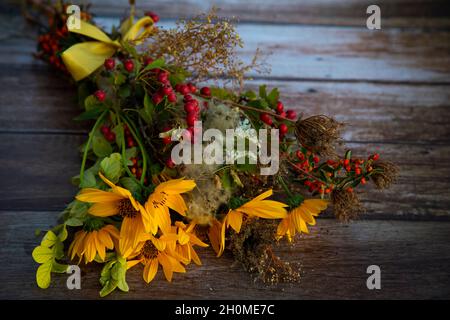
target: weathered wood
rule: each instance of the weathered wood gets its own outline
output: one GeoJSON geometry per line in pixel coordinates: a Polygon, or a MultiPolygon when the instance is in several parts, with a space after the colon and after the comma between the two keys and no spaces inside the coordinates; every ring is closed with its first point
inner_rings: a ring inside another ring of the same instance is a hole
{"type": "MultiPolygon", "coordinates": [[[[85,140],[85,135],[47,134],[13,134],[5,133],[0,135],[0,149],[5,151],[0,154],[2,166],[0,173],[0,188],[3,192],[0,196],[0,209],[9,210],[62,210],[65,204],[71,201],[76,191],[75,187],[70,184],[70,178],[79,173],[80,159],[77,147],[85,140]]],[[[355,155],[363,156],[375,151],[382,151],[382,157],[397,162],[401,169],[401,176],[397,185],[393,189],[382,192],[376,191],[365,196],[368,211],[363,218],[371,218],[448,219],[450,204],[450,145],[407,145],[387,144],[381,145],[352,143],[347,146],[353,148],[355,155]],[[406,159],[405,154],[410,154],[415,156],[406,159]]]]}
{"type": "MultiPolygon", "coordinates": [[[[349,28],[288,25],[240,24],[237,29],[245,43],[245,48],[239,51],[244,61],[250,61],[258,47],[267,55],[266,61],[272,68],[272,72],[264,77],[295,80],[332,80],[421,83],[449,83],[450,67],[448,60],[450,49],[450,31],[438,31],[428,32],[415,29],[407,30],[389,29],[378,32],[360,28],[349,28]]],[[[33,29],[21,27],[20,21],[16,21],[19,25],[22,35],[13,30],[6,34],[0,48],[0,64],[24,64],[36,63],[31,55],[36,45],[32,38],[33,29]],[[29,38],[21,41],[24,36],[29,38]]],[[[100,19],[96,19],[100,24],[108,26],[118,23],[118,19],[100,19]]],[[[165,21],[161,25],[167,27],[172,27],[174,23],[165,21]]],[[[12,18],[5,18],[6,24],[12,18]]],[[[259,76],[255,72],[250,76],[259,76]]]]}
{"type": "MultiPolygon", "coordinates": [[[[263,0],[237,1],[223,0],[208,1],[190,0],[175,1],[159,0],[150,2],[142,1],[136,1],[138,10],[153,10],[163,18],[191,17],[209,10],[214,6],[218,7],[220,15],[227,17],[235,17],[241,21],[248,22],[264,22],[284,24],[289,23],[328,25],[357,26],[365,27],[367,17],[366,8],[374,3],[368,0],[339,1],[325,0],[298,0],[294,1],[288,0],[277,1],[263,0]]],[[[424,27],[449,27],[450,6],[445,0],[434,1],[416,0],[412,1],[402,0],[381,0],[376,3],[381,8],[382,27],[407,27],[411,28],[424,27]]],[[[128,10],[128,1],[106,0],[93,1],[92,11],[96,14],[118,16],[122,15],[128,10]]]]}
{"type": "MultiPolygon", "coordinates": [[[[269,286],[253,281],[239,264],[232,264],[232,258],[227,254],[218,260],[210,248],[198,250],[203,266],[189,266],[186,274],[176,274],[172,283],[165,282],[161,270],[150,285],[146,286],[142,279],[142,268],[138,266],[128,272],[127,279],[131,291],[127,294],[115,292],[107,299],[196,299],[217,299],[221,298],[238,299],[326,299],[330,298],[393,299],[448,299],[450,295],[448,284],[450,280],[450,222],[361,221],[345,224],[330,220],[320,220],[316,227],[311,228],[311,234],[300,239],[294,246],[282,245],[276,248],[276,252],[285,260],[302,264],[303,275],[300,283],[269,286]],[[381,290],[368,290],[366,284],[368,265],[379,265],[381,269],[381,290]]],[[[98,281],[100,269],[97,265],[82,267],[81,290],[68,290],[65,286],[67,275],[53,275],[51,287],[45,291],[36,287],[34,275],[37,265],[31,259],[31,251],[41,240],[33,235],[36,228],[45,229],[55,224],[57,214],[53,212],[15,212],[5,211],[0,213],[0,254],[3,262],[0,266],[0,281],[4,290],[0,290],[0,299],[97,299],[100,288],[98,281]]]]}
{"type": "MultiPolygon", "coordinates": [[[[394,84],[387,85],[367,83],[330,82],[247,81],[247,88],[254,88],[266,82],[270,87],[278,87],[282,93],[281,98],[287,108],[292,108],[306,116],[317,114],[327,114],[347,124],[343,136],[344,140],[362,142],[366,141],[408,143],[450,143],[450,137],[450,86],[422,85],[417,86],[394,84]],[[417,131],[417,123],[420,123],[422,130],[417,131]]],[[[81,112],[75,102],[75,87],[64,81],[55,73],[44,67],[26,68],[9,67],[5,66],[0,74],[0,87],[9,87],[0,93],[0,100],[3,104],[0,110],[0,127],[2,132],[70,132],[79,133],[86,132],[86,124],[71,120],[81,112]]]]}

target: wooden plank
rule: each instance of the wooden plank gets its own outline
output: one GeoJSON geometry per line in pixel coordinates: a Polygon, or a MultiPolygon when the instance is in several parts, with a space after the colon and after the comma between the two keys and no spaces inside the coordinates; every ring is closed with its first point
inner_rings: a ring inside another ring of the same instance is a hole
{"type": "MultiPolygon", "coordinates": [[[[2,133],[0,137],[0,149],[5,151],[0,154],[2,166],[0,173],[0,187],[3,192],[0,196],[0,209],[7,210],[62,210],[67,203],[71,201],[77,190],[70,183],[70,178],[79,172],[80,160],[77,147],[84,141],[85,137],[81,135],[53,134],[18,134],[2,133]]],[[[352,143],[348,146],[354,150],[354,154],[364,156],[372,152],[383,150],[382,156],[398,163],[401,168],[401,176],[397,184],[393,189],[382,192],[376,191],[365,196],[368,211],[362,218],[425,219],[442,219],[447,220],[450,216],[450,145],[415,145],[393,144],[376,145],[372,144],[352,143]]]]}
{"type": "MultiPolygon", "coordinates": [[[[259,24],[240,24],[237,28],[246,46],[240,52],[244,61],[250,61],[258,47],[267,55],[266,61],[272,68],[272,72],[264,77],[273,79],[306,80],[332,80],[421,83],[449,83],[450,67],[449,59],[450,45],[450,32],[442,30],[430,33],[415,29],[406,30],[388,29],[377,32],[361,28],[344,28],[323,26],[275,25],[259,24]]],[[[19,41],[22,36],[12,31],[5,34],[0,51],[0,64],[19,64],[23,65],[35,63],[31,55],[35,47],[35,43],[29,39],[35,30],[21,27],[28,40],[19,41]]],[[[118,23],[118,19],[100,19],[96,20],[101,24],[107,26],[118,23]]],[[[164,27],[173,27],[173,21],[160,24],[164,27]]],[[[6,23],[14,18],[5,17],[6,23]]],[[[249,76],[260,76],[255,73],[250,73],[249,76]]]]}
{"type": "MultiPolygon", "coordinates": [[[[365,27],[367,17],[366,10],[368,6],[374,4],[372,0],[365,0],[336,1],[330,0],[283,0],[279,1],[261,0],[238,1],[228,0],[203,1],[199,0],[183,0],[179,1],[169,0],[159,0],[151,2],[137,1],[137,10],[153,10],[165,19],[169,18],[190,17],[209,10],[214,6],[218,8],[220,15],[227,17],[235,17],[244,22],[257,22],[285,24],[289,23],[323,25],[358,26],[365,27]]],[[[382,27],[448,27],[450,23],[450,7],[447,1],[443,0],[434,1],[418,0],[380,0],[375,3],[381,8],[382,27]]],[[[99,15],[121,16],[128,10],[128,1],[98,0],[93,3],[92,11],[99,15]]]]}
{"type": "MultiPolygon", "coordinates": [[[[233,299],[241,297],[248,299],[432,299],[450,299],[448,285],[450,278],[450,222],[361,221],[345,224],[330,220],[321,220],[316,227],[311,228],[311,234],[301,239],[293,246],[281,245],[274,249],[283,259],[302,264],[303,275],[300,283],[269,286],[253,281],[240,265],[232,263],[232,258],[227,254],[218,260],[209,248],[199,250],[203,266],[189,266],[186,274],[176,274],[172,283],[165,282],[160,271],[154,281],[148,286],[142,281],[142,268],[138,267],[127,272],[127,280],[131,289],[127,294],[115,292],[106,299],[233,299]],[[368,290],[366,286],[366,270],[369,265],[378,265],[381,269],[381,290],[368,290]]],[[[82,266],[81,290],[68,290],[65,286],[67,275],[53,275],[51,287],[44,291],[35,285],[35,272],[37,265],[32,261],[31,252],[39,240],[34,234],[35,228],[45,229],[54,224],[57,216],[54,212],[15,212],[5,211],[0,213],[0,259],[8,262],[0,264],[0,280],[4,289],[0,291],[0,299],[97,299],[100,287],[98,280],[100,269],[98,265],[82,266]]]]}
{"type": "MultiPolygon", "coordinates": [[[[259,85],[266,83],[271,87],[278,87],[282,93],[281,98],[287,108],[292,108],[306,116],[317,114],[327,114],[347,124],[343,137],[347,141],[363,142],[368,141],[406,143],[450,143],[450,104],[450,85],[445,86],[385,84],[336,82],[270,81],[247,81],[247,87],[255,89],[259,85]],[[423,130],[417,131],[417,123],[423,130]]],[[[0,99],[3,105],[0,111],[0,127],[2,132],[70,132],[79,133],[86,132],[87,124],[71,121],[80,111],[75,102],[75,87],[45,67],[26,68],[10,67],[5,66],[0,74],[0,86],[9,88],[0,93],[0,99]]]]}

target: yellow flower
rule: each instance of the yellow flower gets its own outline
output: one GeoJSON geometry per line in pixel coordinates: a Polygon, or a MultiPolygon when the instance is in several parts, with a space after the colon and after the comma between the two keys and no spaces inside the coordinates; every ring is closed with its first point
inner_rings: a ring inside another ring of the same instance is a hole
{"type": "Polygon", "coordinates": [[[138,237],[144,230],[153,228],[153,222],[150,217],[146,214],[144,207],[140,203],[134,199],[129,190],[123,188],[115,185],[100,173],[99,174],[103,181],[110,186],[111,191],[103,191],[98,189],[88,188],[82,189],[76,197],[77,200],[85,202],[94,203],[89,209],[88,213],[94,216],[101,217],[106,217],[116,215],[120,215],[123,219],[120,231],[120,251],[123,255],[137,245],[139,241],[138,237]]]}
{"type": "Polygon", "coordinates": [[[185,202],[181,194],[192,190],[196,185],[194,180],[174,179],[162,183],[157,186],[154,191],[149,197],[145,205],[146,212],[145,213],[147,219],[155,222],[152,224],[147,224],[145,230],[154,234],[156,234],[158,227],[165,233],[170,231],[171,223],[169,209],[173,210],[184,216],[185,216],[187,209],[185,202]]]}
{"type": "Polygon", "coordinates": [[[196,245],[203,247],[208,247],[208,245],[200,240],[195,234],[194,230],[197,223],[192,222],[188,225],[185,225],[182,221],[178,221],[174,223],[178,228],[178,243],[176,247],[176,253],[182,258],[183,258],[182,262],[186,265],[193,261],[196,265],[201,265],[201,261],[194,249],[193,246],[196,245]]]}
{"type": "MultiPolygon", "coordinates": [[[[256,217],[268,219],[281,219],[286,217],[287,213],[286,209],[287,205],[278,201],[266,200],[265,199],[273,194],[273,190],[269,190],[242,205],[236,209],[230,209],[223,221],[221,227],[219,246],[218,257],[222,254],[225,247],[225,230],[231,226],[238,234],[240,231],[244,213],[249,217],[256,217]]],[[[218,232],[212,232],[215,234],[218,232]]]]}
{"type": "Polygon", "coordinates": [[[119,233],[117,229],[112,225],[107,225],[98,230],[87,231],[83,230],[78,231],[75,235],[74,239],[69,248],[69,254],[72,260],[77,254],[81,262],[83,255],[86,263],[90,262],[94,260],[97,254],[103,262],[105,259],[106,253],[106,249],[114,249],[114,240],[119,240],[119,233]]]}
{"type": "Polygon", "coordinates": [[[286,235],[290,242],[297,232],[310,233],[306,225],[316,225],[315,217],[322,211],[326,209],[328,203],[326,200],[318,199],[309,199],[303,201],[300,206],[295,208],[290,211],[288,216],[282,220],[278,226],[277,231],[277,238],[279,239],[286,235]]]}
{"type": "Polygon", "coordinates": [[[160,264],[167,280],[171,283],[174,272],[185,273],[186,271],[181,262],[182,258],[178,256],[175,252],[176,241],[179,239],[176,233],[169,233],[163,235],[158,238],[150,234],[145,234],[141,236],[142,242],[135,248],[133,253],[129,256],[124,256],[125,258],[130,259],[127,263],[127,268],[130,268],[139,263],[144,264],[143,279],[149,284],[154,278],[157,273],[160,264]]]}

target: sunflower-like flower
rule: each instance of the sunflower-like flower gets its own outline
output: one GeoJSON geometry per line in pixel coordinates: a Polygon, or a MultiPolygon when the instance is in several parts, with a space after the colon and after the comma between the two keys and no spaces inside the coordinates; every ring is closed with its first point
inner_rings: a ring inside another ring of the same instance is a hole
{"type": "Polygon", "coordinates": [[[169,209],[173,210],[184,216],[186,215],[187,207],[185,202],[181,194],[192,190],[196,185],[194,180],[174,179],[162,183],[158,185],[150,196],[145,204],[145,215],[147,220],[154,221],[154,223],[145,225],[145,230],[155,235],[159,227],[164,232],[162,233],[170,232],[171,224],[169,209]]]}
{"type": "MultiPolygon", "coordinates": [[[[235,232],[239,233],[241,228],[244,214],[250,217],[257,217],[267,219],[281,219],[287,217],[287,212],[285,208],[287,205],[278,201],[270,200],[264,200],[274,193],[271,189],[234,209],[230,209],[222,222],[221,228],[218,257],[222,254],[225,247],[225,232],[227,228],[231,227],[235,232]]],[[[212,243],[217,241],[213,239],[212,243]]],[[[215,235],[217,232],[213,232],[215,235]]],[[[213,249],[215,246],[213,243],[213,249]]]]}
{"type": "Polygon", "coordinates": [[[74,259],[75,255],[79,257],[80,262],[84,256],[85,263],[93,261],[97,254],[103,262],[106,256],[106,249],[114,249],[114,241],[119,240],[119,231],[112,225],[106,225],[97,230],[85,231],[87,230],[81,230],[76,233],[74,239],[69,248],[69,254],[72,260],[74,259]]]}
{"type": "Polygon", "coordinates": [[[276,235],[278,239],[279,239],[286,235],[290,243],[297,232],[309,233],[307,225],[311,225],[311,226],[316,224],[315,217],[317,217],[320,212],[326,209],[328,203],[326,200],[318,199],[309,199],[303,201],[300,205],[294,208],[289,212],[288,216],[283,219],[278,226],[276,235]]]}
{"type": "Polygon", "coordinates": [[[167,280],[171,283],[174,272],[185,273],[186,271],[182,263],[183,258],[181,257],[175,252],[178,235],[174,233],[167,233],[157,237],[150,234],[141,234],[140,239],[142,240],[133,251],[133,252],[123,256],[128,259],[127,266],[128,269],[139,263],[144,264],[143,279],[148,283],[150,283],[156,275],[160,264],[167,280]]]}
{"type": "Polygon", "coordinates": [[[89,208],[88,213],[94,216],[103,217],[118,215],[123,218],[122,224],[120,230],[120,250],[124,255],[136,247],[139,241],[139,236],[146,229],[153,229],[154,224],[150,216],[146,214],[145,209],[139,202],[134,199],[129,190],[115,185],[100,173],[99,174],[101,178],[111,189],[110,192],[92,188],[88,188],[82,189],[76,197],[77,200],[94,204],[89,208]]]}
{"type": "Polygon", "coordinates": [[[175,224],[178,229],[178,243],[176,247],[176,252],[179,256],[183,258],[182,262],[186,265],[193,261],[196,265],[201,265],[201,261],[194,249],[193,246],[197,245],[201,247],[208,247],[208,244],[204,243],[197,237],[195,233],[195,229],[196,223],[192,222],[188,225],[187,225],[180,221],[175,222],[175,224]]]}

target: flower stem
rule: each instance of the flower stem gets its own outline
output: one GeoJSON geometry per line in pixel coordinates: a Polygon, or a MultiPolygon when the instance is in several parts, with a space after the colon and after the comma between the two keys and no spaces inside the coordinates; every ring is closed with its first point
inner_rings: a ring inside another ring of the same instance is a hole
{"type": "Polygon", "coordinates": [[[104,118],[108,112],[108,110],[104,110],[96,121],[91,131],[90,131],[88,140],[85,146],[84,152],[83,155],[82,162],[80,170],[80,176],[79,174],[80,180],[80,186],[83,182],[84,174],[87,157],[88,152],[93,138],[94,134],[102,122],[104,118]]]}
{"type": "Polygon", "coordinates": [[[133,126],[131,121],[129,121],[128,117],[125,115],[123,115],[122,118],[129,128],[132,135],[137,142],[143,158],[143,171],[140,180],[141,184],[143,184],[144,183],[147,170],[148,160],[147,154],[143,143],[141,139],[137,133],[135,127],[133,126]]]}

